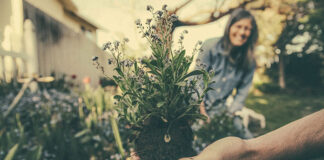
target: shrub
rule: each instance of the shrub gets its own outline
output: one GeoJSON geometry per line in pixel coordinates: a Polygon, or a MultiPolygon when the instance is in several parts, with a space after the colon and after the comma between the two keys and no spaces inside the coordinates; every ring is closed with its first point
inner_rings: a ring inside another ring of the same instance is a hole
{"type": "MultiPolygon", "coordinates": [[[[98,105],[86,106],[77,95],[70,93],[65,93],[52,89],[47,90],[45,89],[32,94],[28,89],[15,108],[11,112],[6,118],[0,113],[0,159],[10,158],[19,159],[31,159],[35,160],[40,159],[84,159],[89,160],[90,158],[103,159],[109,159],[121,157],[118,153],[118,149],[115,144],[115,140],[110,125],[109,117],[107,108],[100,111],[98,105]]],[[[0,111],[4,114],[16,94],[8,94],[0,98],[1,104],[0,111]]]]}
{"type": "MultiPolygon", "coordinates": [[[[175,159],[194,154],[191,146],[193,135],[189,124],[199,118],[206,118],[199,113],[199,106],[205,93],[210,89],[208,87],[210,74],[202,69],[195,70],[190,72],[189,68],[193,60],[194,56],[200,49],[201,41],[197,44],[192,55],[186,57],[186,52],[182,45],[183,38],[187,31],[183,32],[179,40],[180,47],[174,51],[172,48],[172,23],[178,19],[175,15],[169,15],[165,5],[162,10],[154,11],[153,7],[149,6],[146,8],[152,15],[153,19],[147,19],[144,26],[139,19],[135,22],[140,32],[148,41],[152,50],[152,56],[149,58],[145,57],[140,59],[128,58],[123,53],[123,47],[128,40],[126,39],[121,43],[117,41],[113,43],[109,42],[104,45],[104,49],[108,51],[110,58],[107,62],[116,70],[116,75],[110,76],[105,76],[115,81],[122,91],[121,95],[114,96],[118,101],[118,109],[119,117],[127,123],[131,128],[135,136],[135,150],[142,159],[147,159],[152,160],[157,159],[164,160],[175,159]],[[203,86],[200,86],[200,80],[203,80],[203,86]]],[[[93,60],[97,68],[103,71],[105,70],[98,62],[98,57],[94,57],[93,60]]]]}

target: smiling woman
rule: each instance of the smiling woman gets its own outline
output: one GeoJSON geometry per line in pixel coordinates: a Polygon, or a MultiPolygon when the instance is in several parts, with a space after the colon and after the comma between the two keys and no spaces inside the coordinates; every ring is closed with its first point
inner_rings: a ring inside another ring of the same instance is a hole
{"type": "MultiPolygon", "coordinates": [[[[253,52],[254,50],[258,35],[258,31],[255,19],[250,12],[243,9],[236,9],[232,14],[226,26],[224,36],[220,38],[215,38],[207,40],[202,46],[203,52],[199,55],[197,60],[204,64],[204,68],[209,72],[213,72],[212,81],[216,82],[208,86],[214,89],[214,90],[208,92],[205,99],[201,104],[201,113],[209,117],[219,116],[224,112],[234,115],[235,112],[242,109],[250,87],[252,85],[252,81],[256,65],[253,52]],[[236,94],[231,104],[225,106],[226,99],[232,94],[233,90],[236,90],[236,94]]],[[[252,134],[247,129],[242,126],[242,121],[237,117],[233,117],[234,125],[237,129],[241,130],[240,137],[245,138],[252,138],[252,134]]]]}
{"type": "Polygon", "coordinates": [[[251,21],[251,19],[247,18],[240,20],[232,25],[230,29],[230,33],[229,34],[230,40],[233,45],[234,46],[239,47],[243,45],[248,39],[251,33],[252,26],[251,21]]]}

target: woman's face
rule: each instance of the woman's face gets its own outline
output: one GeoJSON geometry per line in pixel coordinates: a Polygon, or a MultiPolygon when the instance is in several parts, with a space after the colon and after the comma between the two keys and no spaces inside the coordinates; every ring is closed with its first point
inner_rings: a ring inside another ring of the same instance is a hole
{"type": "Polygon", "coordinates": [[[251,33],[252,28],[251,19],[248,18],[244,18],[236,22],[230,27],[229,36],[231,42],[233,46],[239,47],[243,45],[248,39],[251,33]]]}

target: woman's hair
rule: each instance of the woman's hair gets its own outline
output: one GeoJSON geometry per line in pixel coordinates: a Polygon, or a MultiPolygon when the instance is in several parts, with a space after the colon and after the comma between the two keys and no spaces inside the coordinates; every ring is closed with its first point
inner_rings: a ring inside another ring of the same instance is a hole
{"type": "Polygon", "coordinates": [[[225,52],[231,61],[236,63],[239,67],[245,70],[246,70],[254,66],[255,66],[254,50],[258,37],[258,30],[256,22],[254,16],[248,11],[241,8],[239,8],[233,11],[225,29],[225,32],[221,42],[225,52]],[[252,28],[251,33],[248,39],[243,46],[239,47],[239,51],[241,55],[236,55],[239,56],[238,59],[234,58],[234,51],[233,51],[235,47],[232,44],[230,40],[229,34],[231,26],[238,21],[247,18],[251,20],[251,22],[252,28]]]}

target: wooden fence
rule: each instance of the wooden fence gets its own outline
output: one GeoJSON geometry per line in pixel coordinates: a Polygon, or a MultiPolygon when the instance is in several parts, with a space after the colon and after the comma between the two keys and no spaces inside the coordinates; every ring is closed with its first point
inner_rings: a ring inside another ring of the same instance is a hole
{"type": "Polygon", "coordinates": [[[14,78],[24,76],[25,73],[28,73],[27,65],[28,61],[28,59],[27,55],[23,53],[19,53],[8,51],[6,51],[0,48],[0,79],[8,82],[14,78]]]}

